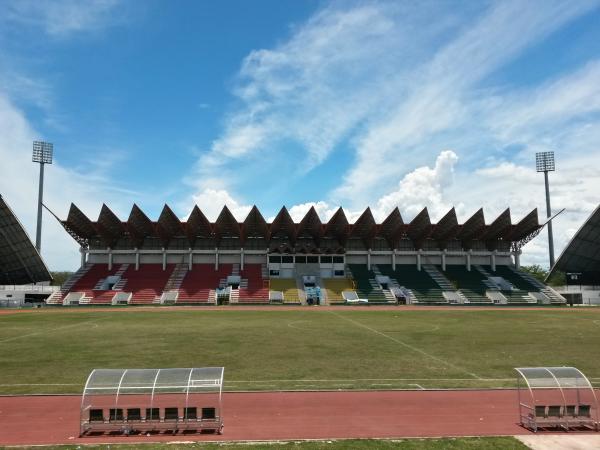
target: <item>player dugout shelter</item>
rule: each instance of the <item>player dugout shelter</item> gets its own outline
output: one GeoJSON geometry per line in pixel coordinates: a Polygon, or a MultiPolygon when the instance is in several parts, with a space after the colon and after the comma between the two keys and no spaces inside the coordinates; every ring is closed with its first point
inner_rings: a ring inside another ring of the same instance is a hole
{"type": "Polygon", "coordinates": [[[562,428],[568,431],[571,428],[590,428],[598,430],[598,401],[593,387],[587,377],[579,369],[572,367],[533,367],[529,368],[516,368],[517,374],[520,421],[521,425],[536,432],[541,428],[562,428]]]}
{"type": "Polygon", "coordinates": [[[212,430],[220,434],[223,426],[222,407],[223,366],[202,368],[132,369],[94,369],[88,377],[82,396],[80,431],[81,435],[97,432],[121,432],[128,434],[135,432],[157,432],[168,430],[173,432],[189,430],[212,430]]]}

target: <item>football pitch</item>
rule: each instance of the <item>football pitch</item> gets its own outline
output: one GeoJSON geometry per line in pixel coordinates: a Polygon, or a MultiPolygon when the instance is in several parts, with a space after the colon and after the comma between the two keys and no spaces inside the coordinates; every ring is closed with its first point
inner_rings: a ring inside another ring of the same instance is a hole
{"type": "Polygon", "coordinates": [[[234,310],[224,307],[221,311],[195,308],[140,310],[134,308],[97,310],[73,309],[38,310],[0,315],[0,394],[80,393],[90,371],[95,368],[149,368],[225,366],[225,390],[403,389],[512,387],[516,385],[514,366],[574,366],[579,368],[600,387],[600,309],[492,310],[467,309],[387,310],[342,308],[330,310],[316,308],[296,309],[234,310]]]}

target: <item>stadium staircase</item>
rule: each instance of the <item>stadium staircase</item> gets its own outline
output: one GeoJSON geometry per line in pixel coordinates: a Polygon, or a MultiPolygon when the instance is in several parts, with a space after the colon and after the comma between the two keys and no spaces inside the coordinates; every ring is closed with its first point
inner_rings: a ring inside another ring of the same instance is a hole
{"type": "Polygon", "coordinates": [[[346,302],[343,296],[343,292],[348,291],[354,292],[354,286],[351,279],[345,278],[325,278],[322,280],[323,286],[322,293],[324,293],[326,299],[326,303],[331,305],[336,304],[340,304],[346,302]]]}
{"type": "Polygon", "coordinates": [[[121,290],[131,293],[130,304],[139,305],[156,304],[160,303],[160,299],[165,287],[175,268],[175,264],[168,264],[165,271],[162,268],[162,264],[143,264],[139,266],[139,270],[135,270],[135,266],[130,266],[122,276],[126,281],[121,290]]]}
{"type": "MultiPolygon", "coordinates": [[[[262,264],[246,264],[243,271],[239,272],[239,265],[235,264],[233,266],[232,276],[237,271],[241,276],[238,294],[238,302],[249,304],[262,304],[269,303],[269,281],[267,277],[267,272],[266,265],[262,264]]],[[[232,289],[232,296],[235,289],[232,289]]]]}
{"type": "Polygon", "coordinates": [[[517,269],[508,265],[508,269],[515,273],[519,277],[523,278],[534,286],[542,293],[548,298],[551,304],[566,304],[566,299],[562,295],[549,286],[544,284],[528,273],[517,269]]]}
{"type": "MultiPolygon", "coordinates": [[[[385,288],[377,283],[375,278],[375,282],[379,285],[388,303],[397,303],[396,296],[392,292],[391,288],[399,287],[395,281],[390,278],[390,282],[387,288],[385,288]]],[[[375,276],[383,276],[379,269],[377,265],[372,265],[372,271],[375,276]]]]}
{"type": "Polygon", "coordinates": [[[213,264],[195,264],[191,271],[187,271],[178,290],[177,304],[216,304],[216,288],[219,287],[222,279],[226,285],[226,279],[231,273],[232,269],[232,265],[220,265],[219,269],[215,270],[213,264]]]}
{"type": "Polygon", "coordinates": [[[468,271],[466,266],[458,265],[446,265],[446,271],[443,272],[447,279],[450,280],[457,290],[466,298],[465,303],[474,304],[482,304],[487,305],[494,303],[485,293],[489,288],[487,284],[488,280],[486,276],[477,270],[468,271]]]}
{"type": "Polygon", "coordinates": [[[71,275],[61,287],[60,290],[53,292],[46,300],[46,304],[51,305],[62,305],[65,297],[72,289],[77,283],[91,268],[94,265],[90,263],[86,263],[86,264],[71,275]]]}
{"type": "Polygon", "coordinates": [[[356,283],[356,291],[360,299],[367,299],[369,303],[388,303],[388,300],[380,285],[376,281],[374,272],[368,269],[366,265],[354,264],[349,264],[348,269],[356,283]]]}
{"type": "Polygon", "coordinates": [[[179,290],[184,279],[188,271],[188,264],[184,263],[178,263],[175,267],[164,288],[164,290],[161,296],[161,304],[177,303],[176,302],[179,294],[179,290]]]}
{"type": "MultiPolygon", "coordinates": [[[[551,304],[549,303],[561,304],[565,303],[564,298],[547,286],[530,276],[528,278],[525,273],[517,270],[510,266],[496,266],[496,271],[494,274],[501,277],[514,286],[511,291],[502,290],[503,295],[507,296],[508,303],[515,304],[529,304],[534,303],[551,304]]],[[[485,268],[489,268],[487,265],[485,268]]]]}
{"type": "Polygon", "coordinates": [[[63,300],[63,304],[70,303],[69,294],[74,293],[81,294],[77,302],[79,304],[110,304],[115,293],[113,290],[96,289],[102,286],[107,277],[115,275],[120,269],[120,265],[115,265],[110,271],[107,264],[93,264],[80,278],[72,287],[63,300]]]}
{"type": "MultiPolygon", "coordinates": [[[[396,270],[393,270],[392,265],[377,265],[382,275],[388,276],[391,280],[395,280],[398,286],[409,293],[409,299],[410,303],[423,304],[445,304],[449,302],[444,298],[442,288],[423,267],[419,272],[417,265],[407,264],[396,264],[396,270]]],[[[451,290],[455,290],[453,286],[451,290]]]]}
{"type": "Polygon", "coordinates": [[[307,293],[305,289],[303,276],[311,276],[315,277],[315,285],[321,287],[322,285],[322,280],[320,274],[320,268],[319,264],[314,264],[311,263],[307,264],[300,264],[296,265],[296,286],[301,304],[307,304],[307,293]]]}

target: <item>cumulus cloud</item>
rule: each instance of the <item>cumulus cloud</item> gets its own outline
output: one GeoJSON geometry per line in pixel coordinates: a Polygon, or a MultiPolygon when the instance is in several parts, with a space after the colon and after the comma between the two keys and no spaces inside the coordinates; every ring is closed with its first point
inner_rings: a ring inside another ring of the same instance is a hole
{"type": "Polygon", "coordinates": [[[241,222],[245,219],[252,206],[240,204],[236,199],[234,199],[228,191],[221,189],[212,189],[208,188],[192,196],[194,204],[198,205],[207,218],[212,221],[216,220],[223,207],[227,206],[238,221],[241,222]]]}
{"type": "Polygon", "coordinates": [[[373,211],[376,218],[382,221],[393,208],[399,207],[405,220],[409,220],[420,212],[424,207],[428,208],[430,216],[441,217],[452,207],[444,198],[444,189],[452,185],[454,176],[454,167],[458,160],[458,156],[451,150],[441,151],[436,160],[434,167],[420,167],[405,175],[398,184],[398,189],[385,195],[378,200],[373,211]]]}

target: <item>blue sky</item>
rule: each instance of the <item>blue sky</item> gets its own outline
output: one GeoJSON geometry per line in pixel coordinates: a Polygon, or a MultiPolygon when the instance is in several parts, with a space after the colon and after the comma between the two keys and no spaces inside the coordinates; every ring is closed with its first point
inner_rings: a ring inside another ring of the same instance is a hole
{"type": "MultiPolygon", "coordinates": [[[[253,203],[269,218],[285,203],[297,219],[313,204],[325,221],[341,205],[352,220],[369,205],[380,220],[397,205],[407,221],[426,205],[435,221],[454,205],[462,221],[483,206],[488,223],[510,205],[514,222],[536,206],[545,216],[542,178],[532,169],[535,151],[556,151],[558,171],[551,176],[554,209],[568,208],[555,227],[558,251],[599,202],[600,183],[595,166],[600,159],[600,4],[596,1],[409,2],[243,1],[197,2],[193,1],[59,0],[49,2],[0,0],[0,171],[0,190],[33,236],[36,195],[36,169],[30,161],[31,140],[40,138],[55,143],[55,163],[47,172],[46,203],[63,218],[72,200],[94,218],[104,201],[125,220],[134,201],[155,219],[166,201],[184,218],[196,203],[214,219],[223,204],[228,204],[241,221],[253,203]]],[[[77,245],[46,215],[42,253],[53,269],[72,269],[78,264],[77,245]]],[[[544,234],[525,247],[524,262],[546,264],[546,242],[544,234]]]]}

